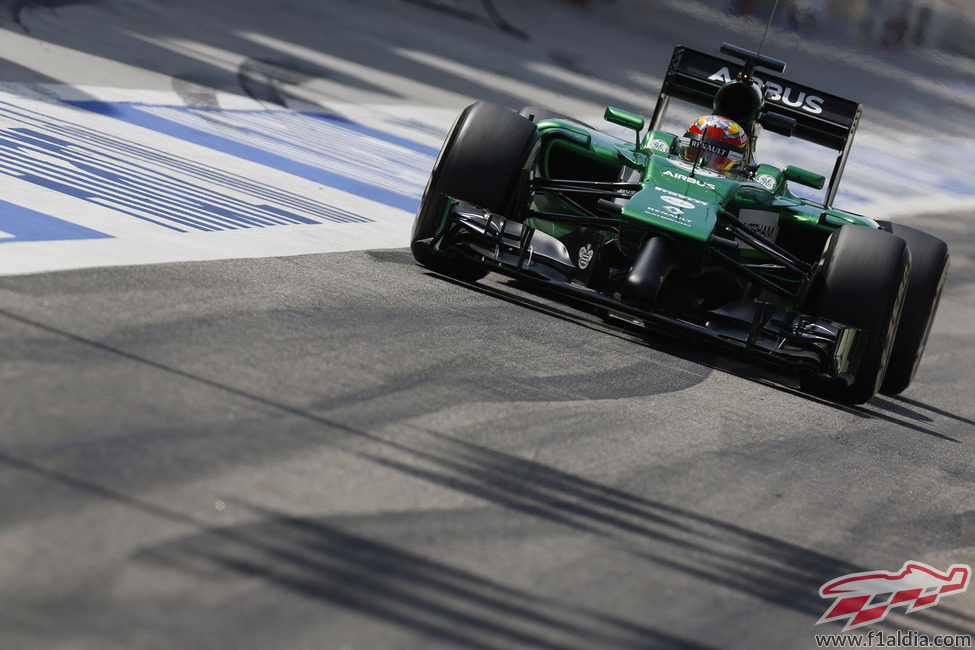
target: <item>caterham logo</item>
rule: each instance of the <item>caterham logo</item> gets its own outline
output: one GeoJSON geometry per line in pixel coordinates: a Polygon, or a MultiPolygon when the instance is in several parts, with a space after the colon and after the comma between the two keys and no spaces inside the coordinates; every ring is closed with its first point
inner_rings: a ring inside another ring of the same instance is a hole
{"type": "Polygon", "coordinates": [[[580,248],[578,258],[578,265],[581,270],[585,270],[589,265],[593,257],[594,251],[591,244],[586,244],[584,247],[580,248]]]}
{"type": "Polygon", "coordinates": [[[684,210],[692,209],[696,206],[692,203],[679,197],[667,195],[661,195],[661,200],[671,205],[684,210]]]}

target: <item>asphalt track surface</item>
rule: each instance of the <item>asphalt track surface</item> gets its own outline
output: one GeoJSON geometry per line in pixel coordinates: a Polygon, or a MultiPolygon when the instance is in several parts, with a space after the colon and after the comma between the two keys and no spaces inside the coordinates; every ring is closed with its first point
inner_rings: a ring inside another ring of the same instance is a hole
{"type": "MultiPolygon", "coordinates": [[[[578,309],[495,276],[468,287],[416,267],[405,247],[313,255],[87,269],[0,277],[0,648],[812,648],[815,633],[839,632],[839,625],[814,625],[829,604],[817,592],[825,581],[857,571],[895,571],[912,559],[940,568],[975,562],[975,406],[972,401],[975,224],[969,211],[938,211],[909,220],[950,242],[953,267],[917,383],[906,394],[849,409],[802,396],[788,378],[691,345],[614,328],[578,309]]],[[[528,56],[623,83],[617,63],[639,33],[657,75],[675,38],[701,48],[727,38],[715,22],[688,25],[687,14],[669,7],[652,27],[611,32],[584,9],[497,3],[514,25],[541,14],[548,21],[528,41],[501,30],[473,3],[466,17],[410,3],[338,3],[331,11],[288,2],[287,13],[249,2],[235,18],[211,7],[205,20],[247,21],[332,53],[340,53],[405,79],[401,87],[331,76],[329,92],[363,103],[378,91],[407,102],[416,79],[443,90],[430,103],[453,108],[474,97],[527,104],[521,90],[493,89],[383,54],[381,44],[421,45],[500,75],[513,58],[528,56]],[[558,29],[598,35],[592,56],[558,41],[558,29]],[[498,54],[495,61],[466,53],[464,46],[498,54]],[[443,30],[450,34],[442,44],[427,40],[443,30]]],[[[920,131],[965,114],[968,106],[927,95],[914,81],[937,71],[919,57],[889,53],[907,72],[901,82],[854,64],[835,77],[839,86],[869,88],[878,122],[895,125],[929,114],[920,131]]],[[[110,3],[35,9],[19,17],[32,33],[120,61],[134,51],[115,22],[137,21],[110,3]],[[105,37],[70,30],[72,19],[89,30],[104,20],[105,37]]],[[[975,627],[975,593],[965,592],[917,614],[894,610],[878,630],[970,635],[975,627]]],[[[116,81],[140,90],[182,76],[227,92],[240,78],[200,64],[185,75],[174,59],[135,56],[147,74],[116,81]]],[[[576,93],[583,113],[609,97],[548,81],[545,92],[576,93]]],[[[194,31],[194,6],[176,2],[166,29],[194,31]]],[[[7,81],[40,82],[36,69],[6,67],[7,81]]],[[[72,84],[98,84],[99,69],[72,70],[72,84]]],[[[812,56],[797,49],[796,70],[817,70],[812,56]]],[[[761,30],[747,23],[736,37],[761,30]]]]}

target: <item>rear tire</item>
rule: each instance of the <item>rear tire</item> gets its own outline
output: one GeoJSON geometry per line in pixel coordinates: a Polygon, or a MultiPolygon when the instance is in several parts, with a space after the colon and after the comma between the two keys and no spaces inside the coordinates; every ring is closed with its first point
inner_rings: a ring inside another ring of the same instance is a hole
{"type": "Polygon", "coordinates": [[[939,302],[949,265],[948,245],[938,238],[908,226],[886,222],[879,222],[883,229],[905,240],[911,252],[911,269],[904,306],[884,380],[880,390],[883,394],[894,395],[903,392],[912,382],[922,357],[939,302]]]}
{"type": "Polygon", "coordinates": [[[841,381],[814,375],[803,375],[799,380],[804,391],[835,401],[850,404],[863,404],[878,392],[887,367],[905,297],[910,267],[910,253],[904,240],[889,233],[862,226],[844,225],[830,236],[805,302],[805,311],[819,317],[839,322],[862,329],[866,338],[866,346],[852,384],[847,386],[841,381]]]}
{"type": "Polygon", "coordinates": [[[487,271],[460,257],[431,243],[443,234],[448,196],[515,219],[527,199],[528,170],[537,147],[538,133],[533,122],[507,109],[491,104],[479,102],[465,108],[449,131],[431,174],[414,221],[411,239],[411,249],[416,260],[424,266],[459,279],[474,281],[486,275],[487,271]]]}

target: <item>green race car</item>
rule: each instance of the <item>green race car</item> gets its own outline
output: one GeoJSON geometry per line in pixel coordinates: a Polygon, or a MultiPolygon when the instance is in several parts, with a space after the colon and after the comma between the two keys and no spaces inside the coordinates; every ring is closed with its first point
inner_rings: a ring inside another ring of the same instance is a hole
{"type": "Polygon", "coordinates": [[[858,405],[880,392],[894,395],[909,387],[923,353],[948,268],[948,246],[938,238],[903,225],[874,220],[832,207],[861,113],[860,104],[766,73],[784,73],[784,62],[724,44],[722,58],[681,46],[675,49],[648,129],[643,117],[610,106],[604,119],[634,132],[633,139],[620,138],[563,115],[531,106],[519,112],[481,102],[464,109],[446,137],[414,222],[411,247],[415,258],[428,269],[473,282],[492,271],[542,285],[652,329],[671,328],[795,371],[804,391],[835,401],[858,405]],[[762,129],[812,142],[838,152],[830,179],[792,165],[781,168],[755,162],[754,145],[762,129]],[[712,110],[682,134],[667,133],[660,128],[672,97],[712,110]],[[793,194],[793,184],[824,191],[824,198],[812,199],[793,194]]]}

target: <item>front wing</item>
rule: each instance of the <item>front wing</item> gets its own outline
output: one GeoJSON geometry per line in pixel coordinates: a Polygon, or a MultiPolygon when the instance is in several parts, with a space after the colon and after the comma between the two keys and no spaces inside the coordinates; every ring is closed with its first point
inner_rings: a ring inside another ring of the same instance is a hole
{"type": "Polygon", "coordinates": [[[688,334],[717,346],[781,368],[827,376],[848,384],[853,381],[862,351],[863,332],[856,328],[782,308],[767,302],[741,301],[710,311],[707,318],[696,322],[661,311],[643,309],[624,302],[619,298],[572,282],[573,263],[565,247],[559,240],[529,226],[465,203],[451,200],[448,204],[444,226],[436,237],[418,243],[436,248],[442,253],[565,296],[641,324],[649,330],[657,329],[688,334]]]}

